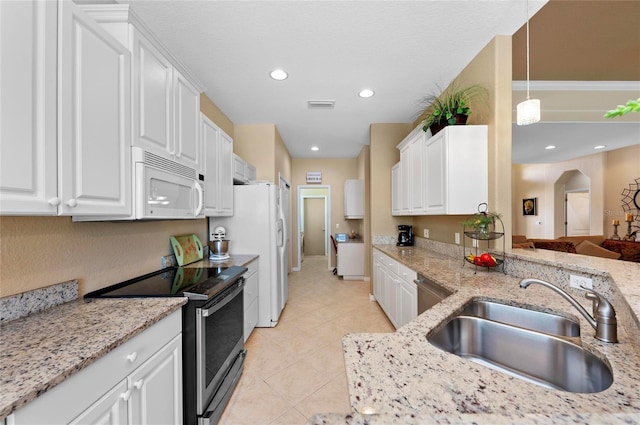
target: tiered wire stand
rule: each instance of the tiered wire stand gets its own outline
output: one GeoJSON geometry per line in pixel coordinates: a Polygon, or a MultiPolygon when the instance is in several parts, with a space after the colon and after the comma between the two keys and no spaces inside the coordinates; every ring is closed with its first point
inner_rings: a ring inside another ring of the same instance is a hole
{"type": "MultiPolygon", "coordinates": [[[[472,240],[476,240],[475,247],[471,246],[467,250],[466,243],[467,238],[463,238],[463,252],[464,256],[463,263],[463,268],[467,263],[475,266],[474,274],[478,272],[478,268],[485,268],[489,271],[499,268],[502,272],[506,274],[504,266],[505,258],[504,224],[499,217],[495,217],[493,223],[489,224],[486,232],[480,232],[475,228],[467,226],[463,226],[463,234],[472,240]],[[472,253],[477,257],[479,250],[482,252],[487,252],[496,259],[496,265],[479,265],[469,260],[468,255],[472,253]],[[498,252],[495,248],[490,252],[490,242],[502,238],[502,253],[498,252]],[[482,250],[481,244],[486,245],[486,249],[482,250]]],[[[487,214],[487,204],[479,204],[478,213],[468,217],[467,222],[478,216],[487,214]]]]}

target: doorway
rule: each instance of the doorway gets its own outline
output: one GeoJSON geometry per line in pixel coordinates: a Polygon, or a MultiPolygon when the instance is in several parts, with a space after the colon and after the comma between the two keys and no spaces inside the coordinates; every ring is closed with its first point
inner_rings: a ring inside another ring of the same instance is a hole
{"type": "Polygon", "coordinates": [[[304,239],[302,249],[303,256],[314,255],[327,255],[324,241],[326,240],[325,215],[325,198],[304,198],[304,218],[305,228],[304,239]]]}
{"type": "Polygon", "coordinates": [[[590,196],[589,191],[581,190],[579,191],[565,192],[565,236],[573,236],[590,235],[590,196]]]}
{"type": "Polygon", "coordinates": [[[309,253],[307,246],[311,241],[314,252],[319,252],[319,254],[309,254],[310,255],[327,255],[327,267],[330,268],[331,264],[331,256],[327,254],[330,248],[329,240],[331,217],[330,213],[331,209],[331,191],[329,185],[307,185],[305,186],[298,186],[298,216],[297,253],[298,253],[296,270],[300,271],[305,251],[309,253]],[[306,234],[311,231],[311,235],[306,234]],[[311,216],[306,215],[310,212],[311,216]],[[307,220],[311,220],[310,224],[307,220]]]}

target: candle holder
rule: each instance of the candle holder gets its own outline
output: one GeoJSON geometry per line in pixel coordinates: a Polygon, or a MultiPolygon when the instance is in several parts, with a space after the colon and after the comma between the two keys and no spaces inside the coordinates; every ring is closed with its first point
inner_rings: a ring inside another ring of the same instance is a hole
{"type": "Polygon", "coordinates": [[[613,234],[610,238],[610,239],[615,240],[620,240],[620,238],[618,234],[618,228],[619,224],[613,224],[614,230],[613,234]]]}
{"type": "Polygon", "coordinates": [[[635,239],[631,236],[632,230],[632,224],[633,220],[628,220],[628,219],[624,221],[626,221],[628,225],[627,233],[624,237],[623,240],[630,240],[635,239]]]}

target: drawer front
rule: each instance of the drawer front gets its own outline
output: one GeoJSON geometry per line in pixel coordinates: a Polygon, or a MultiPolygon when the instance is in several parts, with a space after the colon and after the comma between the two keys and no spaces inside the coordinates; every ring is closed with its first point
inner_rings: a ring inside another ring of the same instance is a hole
{"type": "Polygon", "coordinates": [[[399,263],[395,260],[388,256],[384,255],[383,261],[382,259],[383,264],[387,270],[398,275],[399,273],[399,263]]]}
{"type": "Polygon", "coordinates": [[[66,424],[70,422],[121,381],[173,338],[181,333],[182,321],[182,311],[178,310],[165,318],[102,357],[15,412],[15,424],[66,424]]]}
{"type": "Polygon", "coordinates": [[[246,343],[246,341],[255,327],[257,323],[258,315],[258,302],[256,298],[250,305],[245,308],[244,315],[244,339],[246,343]]]}
{"type": "Polygon", "coordinates": [[[413,270],[409,268],[402,264],[398,264],[398,276],[404,281],[410,284],[415,287],[415,285],[414,280],[417,279],[417,273],[413,270]]]}
{"type": "MultiPolygon", "coordinates": [[[[245,285],[243,293],[243,300],[246,311],[247,306],[248,306],[257,299],[258,295],[258,275],[259,274],[255,273],[249,277],[247,277],[245,281],[245,285]]],[[[247,276],[247,274],[244,275],[247,276]]]]}
{"type": "Polygon", "coordinates": [[[246,266],[248,270],[246,270],[248,271],[244,274],[245,278],[251,277],[250,276],[258,271],[258,260],[256,259],[254,260],[253,260],[247,265],[246,266]]]}

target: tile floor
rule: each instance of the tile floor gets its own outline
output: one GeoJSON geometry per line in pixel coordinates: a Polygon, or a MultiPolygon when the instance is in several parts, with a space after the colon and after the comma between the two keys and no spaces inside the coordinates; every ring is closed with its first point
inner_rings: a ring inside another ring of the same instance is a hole
{"type": "Polygon", "coordinates": [[[289,299],[276,328],[256,328],[246,342],[247,356],[243,375],[220,421],[222,425],[251,425],[270,424],[303,425],[314,413],[327,412],[350,412],[350,408],[341,342],[343,334],[354,332],[393,332],[393,326],[376,302],[369,301],[369,281],[345,281],[335,276],[327,268],[327,258],[323,256],[305,256],[301,271],[289,274],[289,299]]]}

